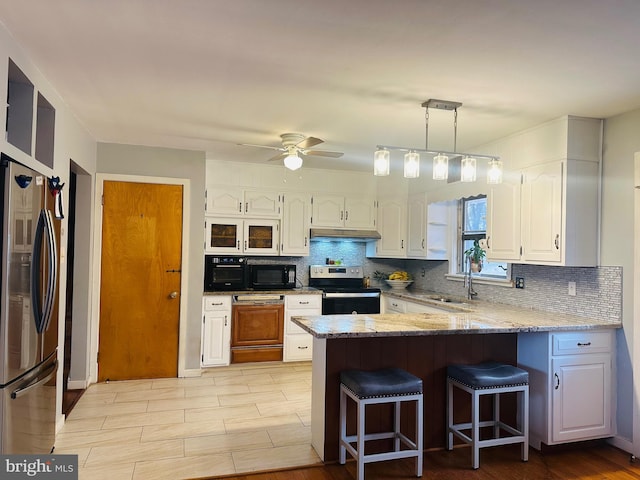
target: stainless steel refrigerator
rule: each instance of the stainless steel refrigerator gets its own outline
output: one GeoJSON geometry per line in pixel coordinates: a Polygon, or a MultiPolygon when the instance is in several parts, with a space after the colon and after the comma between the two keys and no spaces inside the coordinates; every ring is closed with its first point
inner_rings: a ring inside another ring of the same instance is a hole
{"type": "Polygon", "coordinates": [[[2,153],[0,157],[0,184],[2,191],[0,202],[1,235],[0,316],[0,419],[1,423],[0,454],[49,454],[54,447],[56,411],[57,333],[57,294],[59,221],[53,218],[54,197],[50,193],[47,177],[16,162],[2,153]]]}

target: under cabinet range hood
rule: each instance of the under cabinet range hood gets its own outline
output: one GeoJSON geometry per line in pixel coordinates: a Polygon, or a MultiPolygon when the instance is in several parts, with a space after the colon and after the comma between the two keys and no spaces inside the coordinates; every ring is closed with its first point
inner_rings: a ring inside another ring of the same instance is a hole
{"type": "Polygon", "coordinates": [[[311,228],[310,235],[311,241],[318,240],[347,240],[365,242],[378,240],[382,238],[378,231],[372,230],[340,229],[336,228],[311,228]]]}

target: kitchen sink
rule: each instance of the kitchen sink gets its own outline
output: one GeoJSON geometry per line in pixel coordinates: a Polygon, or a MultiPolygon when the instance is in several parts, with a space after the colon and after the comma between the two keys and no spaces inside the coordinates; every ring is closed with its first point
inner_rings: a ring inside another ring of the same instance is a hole
{"type": "Polygon", "coordinates": [[[414,295],[416,298],[435,301],[435,302],[439,302],[454,305],[464,305],[467,303],[456,298],[453,298],[442,295],[428,294],[417,294],[419,295],[414,295]]]}

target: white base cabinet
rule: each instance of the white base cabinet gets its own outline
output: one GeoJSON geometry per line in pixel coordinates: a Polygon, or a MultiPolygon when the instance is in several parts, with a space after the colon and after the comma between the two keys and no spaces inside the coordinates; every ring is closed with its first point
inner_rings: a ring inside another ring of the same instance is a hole
{"type": "Polygon", "coordinates": [[[285,295],[285,313],[284,344],[283,361],[287,362],[294,361],[304,361],[312,359],[312,350],[313,336],[291,321],[291,317],[298,316],[321,315],[322,309],[322,295],[314,294],[312,295],[285,295]]]}
{"type": "Polygon", "coordinates": [[[224,296],[204,296],[203,301],[203,318],[201,342],[201,366],[204,367],[229,365],[230,361],[231,314],[232,305],[231,296],[224,296]]]}
{"type": "Polygon", "coordinates": [[[614,435],[613,408],[614,400],[613,375],[613,353],[615,349],[615,329],[607,330],[552,333],[547,332],[518,334],[518,365],[530,372],[530,444],[539,450],[542,443],[549,445],[608,437],[614,435]]]}

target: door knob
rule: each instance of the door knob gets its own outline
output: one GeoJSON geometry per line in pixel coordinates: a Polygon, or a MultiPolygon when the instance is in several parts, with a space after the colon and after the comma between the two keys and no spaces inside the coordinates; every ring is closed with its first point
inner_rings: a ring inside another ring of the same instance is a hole
{"type": "Polygon", "coordinates": [[[178,294],[178,292],[176,291],[174,291],[169,294],[169,298],[173,299],[177,298],[178,294]]]}

